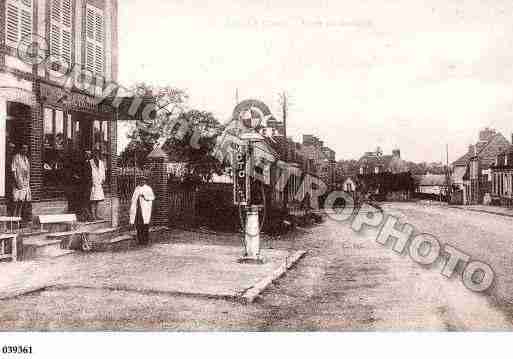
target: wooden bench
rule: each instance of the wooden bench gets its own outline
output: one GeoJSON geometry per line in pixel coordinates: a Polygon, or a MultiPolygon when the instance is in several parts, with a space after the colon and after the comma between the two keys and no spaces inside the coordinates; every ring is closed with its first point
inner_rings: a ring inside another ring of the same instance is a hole
{"type": "Polygon", "coordinates": [[[14,262],[18,261],[17,260],[17,234],[0,234],[0,260],[10,259],[14,262]],[[10,247],[10,251],[8,250],[10,247]]]}
{"type": "Polygon", "coordinates": [[[11,233],[14,233],[15,231],[20,229],[20,223],[22,219],[21,217],[0,216],[0,223],[3,223],[3,230],[4,232],[8,232],[8,223],[10,224],[9,228],[11,233]],[[13,230],[13,224],[15,224],[15,230],[13,230]]]}
{"type": "Polygon", "coordinates": [[[52,214],[50,215],[38,215],[38,219],[40,226],[40,230],[43,231],[44,229],[44,225],[61,224],[68,224],[70,229],[74,229],[77,223],[77,218],[75,214],[52,214]]]}

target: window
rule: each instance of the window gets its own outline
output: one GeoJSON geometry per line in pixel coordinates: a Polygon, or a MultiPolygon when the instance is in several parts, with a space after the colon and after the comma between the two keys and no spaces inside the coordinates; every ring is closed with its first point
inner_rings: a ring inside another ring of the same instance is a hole
{"type": "Polygon", "coordinates": [[[72,0],[51,0],[50,50],[52,54],[57,55],[66,60],[68,64],[71,64],[72,56],[72,0]]]}
{"type": "Polygon", "coordinates": [[[5,30],[6,36],[6,43],[12,46],[17,46],[19,42],[32,34],[33,13],[32,0],[7,0],[5,4],[6,8],[5,9],[6,26],[5,30]]]}
{"type": "Polygon", "coordinates": [[[65,180],[64,165],[68,140],[65,135],[67,132],[65,129],[64,113],[61,111],[48,108],[44,108],[44,130],[43,153],[43,179],[45,185],[54,186],[64,183],[65,180]]]}
{"type": "Polygon", "coordinates": [[[103,11],[88,4],[86,8],[86,42],[85,46],[86,60],[86,69],[97,75],[103,75],[104,71],[104,39],[105,35],[104,28],[104,18],[103,11]]]}

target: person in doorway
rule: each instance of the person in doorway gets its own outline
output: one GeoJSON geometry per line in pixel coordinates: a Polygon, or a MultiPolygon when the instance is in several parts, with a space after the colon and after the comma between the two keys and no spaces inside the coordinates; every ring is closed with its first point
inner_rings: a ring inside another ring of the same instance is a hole
{"type": "Polygon", "coordinates": [[[130,224],[136,226],[138,244],[143,245],[147,245],[149,241],[149,227],[151,219],[153,201],[155,200],[155,196],[153,190],[147,183],[147,179],[144,175],[138,180],[138,185],[135,189],[132,197],[130,209],[130,224]]]}
{"type": "Polygon", "coordinates": [[[85,222],[94,220],[93,216],[90,210],[90,200],[92,185],[92,172],[90,160],[92,159],[92,151],[85,151],[79,162],[77,170],[80,185],[79,188],[79,210],[82,220],[87,221],[85,222]]]}
{"type": "MultiPolygon", "coordinates": [[[[12,168],[7,167],[6,174],[6,181],[5,188],[6,188],[7,210],[8,216],[14,216],[13,188],[14,182],[13,174],[12,172],[12,168]]],[[[6,163],[11,165],[15,154],[16,154],[16,146],[11,142],[7,145],[6,159],[6,163]]]]}
{"type": "Polygon", "coordinates": [[[95,150],[93,158],[89,160],[91,171],[91,183],[92,183],[90,195],[90,199],[91,211],[92,217],[96,220],[100,220],[104,219],[99,216],[99,205],[105,198],[103,188],[103,184],[105,180],[105,167],[104,163],[101,159],[99,150],[95,150]]]}
{"type": "Polygon", "coordinates": [[[12,193],[14,205],[14,217],[21,217],[25,221],[29,220],[30,215],[28,211],[31,199],[30,180],[30,163],[28,157],[28,145],[22,145],[12,159],[12,163],[11,167],[13,179],[13,188],[12,193]]]}

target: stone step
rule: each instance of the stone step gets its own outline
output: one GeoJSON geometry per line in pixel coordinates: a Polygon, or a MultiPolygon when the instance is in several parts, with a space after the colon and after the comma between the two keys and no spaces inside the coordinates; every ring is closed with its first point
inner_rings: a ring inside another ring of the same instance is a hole
{"type": "Polygon", "coordinates": [[[57,239],[51,240],[45,238],[41,238],[33,237],[23,241],[23,245],[22,260],[31,260],[39,258],[57,257],[74,253],[74,250],[66,250],[61,248],[61,240],[57,239]]]}
{"type": "Polygon", "coordinates": [[[107,240],[99,242],[91,242],[91,250],[99,252],[112,251],[127,250],[136,246],[136,242],[134,236],[127,234],[123,234],[107,240]]]}
{"type": "Polygon", "coordinates": [[[107,241],[119,235],[119,228],[102,228],[89,232],[88,234],[88,238],[90,242],[102,242],[107,241]]]}
{"type": "Polygon", "coordinates": [[[83,222],[78,222],[77,225],[77,229],[82,231],[91,232],[97,230],[111,227],[111,223],[110,220],[99,220],[101,221],[83,222]]]}

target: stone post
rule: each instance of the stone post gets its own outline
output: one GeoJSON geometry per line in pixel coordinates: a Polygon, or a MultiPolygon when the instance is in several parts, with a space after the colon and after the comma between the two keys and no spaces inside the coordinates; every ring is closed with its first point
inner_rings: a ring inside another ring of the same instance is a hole
{"type": "Polygon", "coordinates": [[[168,225],[169,205],[169,201],[167,167],[168,156],[161,148],[157,147],[149,154],[146,160],[146,168],[150,170],[150,174],[149,183],[155,194],[156,198],[153,204],[152,219],[152,225],[168,225]]]}

